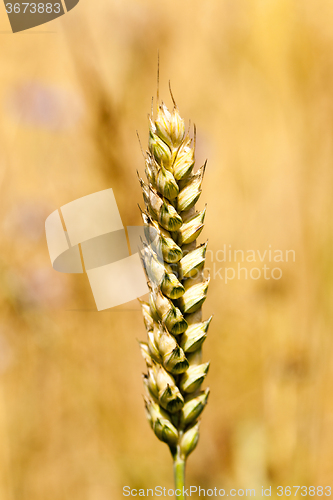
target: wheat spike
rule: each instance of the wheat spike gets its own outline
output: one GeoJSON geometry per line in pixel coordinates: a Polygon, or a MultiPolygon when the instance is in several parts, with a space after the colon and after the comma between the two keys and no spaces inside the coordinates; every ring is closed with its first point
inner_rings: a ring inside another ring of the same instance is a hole
{"type": "Polygon", "coordinates": [[[139,177],[146,209],[142,214],[146,237],[141,254],[150,292],[149,303],[141,302],[142,310],[148,338],[147,343],[141,343],[141,350],[147,366],[147,373],[144,377],[146,411],[148,420],[157,437],[168,444],[174,460],[176,486],[180,492],[178,499],[184,498],[182,489],[184,485],[185,463],[188,456],[195,448],[199,437],[199,424],[198,419],[207,403],[209,389],[203,391],[201,386],[207,375],[209,363],[201,363],[202,349],[211,319],[202,322],[202,305],[206,298],[209,280],[202,277],[207,243],[196,246],[196,240],[203,229],[206,207],[198,213],[194,207],[200,196],[206,164],[194,172],[195,158],[195,145],[186,130],[184,122],[171,93],[174,105],[171,112],[164,103],[158,105],[157,117],[149,116],[149,149],[146,153],[145,168],[147,184],[139,177]]]}

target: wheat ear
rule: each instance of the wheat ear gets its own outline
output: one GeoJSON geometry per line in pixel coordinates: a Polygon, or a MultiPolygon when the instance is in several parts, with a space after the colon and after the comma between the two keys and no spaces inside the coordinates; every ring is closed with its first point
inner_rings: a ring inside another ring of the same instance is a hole
{"type": "Polygon", "coordinates": [[[180,500],[184,498],[185,463],[188,456],[195,448],[199,437],[199,417],[208,401],[209,389],[202,390],[201,386],[209,370],[209,363],[202,363],[202,348],[211,319],[202,322],[202,305],[206,298],[209,280],[204,278],[203,273],[207,243],[196,246],[196,240],[203,228],[206,208],[196,213],[194,206],[200,196],[205,164],[194,173],[195,133],[193,142],[186,130],[171,92],[174,105],[171,113],[164,104],[158,105],[157,117],[149,116],[149,149],[145,156],[147,184],[139,177],[146,209],[142,214],[147,242],[143,242],[142,259],[150,292],[149,303],[141,302],[143,315],[148,337],[147,342],[140,342],[141,351],[147,365],[147,374],[143,375],[147,417],[157,437],[169,445],[174,462],[176,498],[180,500]]]}

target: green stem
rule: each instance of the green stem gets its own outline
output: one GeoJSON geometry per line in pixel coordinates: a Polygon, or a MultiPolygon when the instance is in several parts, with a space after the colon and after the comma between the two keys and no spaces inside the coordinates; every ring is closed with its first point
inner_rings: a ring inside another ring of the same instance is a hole
{"type": "Polygon", "coordinates": [[[179,500],[185,500],[185,496],[183,492],[185,484],[185,460],[181,458],[176,456],[174,460],[174,474],[175,486],[175,490],[181,490],[177,492],[181,494],[176,495],[176,499],[179,500]]]}

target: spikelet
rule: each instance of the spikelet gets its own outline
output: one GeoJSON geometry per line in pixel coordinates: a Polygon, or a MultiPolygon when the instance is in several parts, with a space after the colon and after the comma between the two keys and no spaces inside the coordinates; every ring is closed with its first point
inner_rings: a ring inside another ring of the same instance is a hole
{"type": "Polygon", "coordinates": [[[200,198],[206,163],[194,172],[195,154],[193,142],[186,130],[175,102],[172,112],[163,103],[158,106],[157,116],[149,118],[149,139],[145,162],[146,183],[139,175],[145,207],[142,213],[146,240],[143,244],[141,256],[150,292],[149,303],[141,302],[142,311],[147,333],[147,342],[139,344],[147,366],[147,374],[143,376],[147,417],[157,437],[168,444],[174,459],[184,460],[194,450],[199,438],[199,418],[207,403],[209,390],[201,390],[208,371],[209,363],[202,363],[202,349],[212,317],[202,322],[201,307],[207,296],[209,278],[204,280],[203,273],[207,243],[197,245],[196,240],[203,229],[206,207],[196,212],[195,205],[200,198]]]}
{"type": "Polygon", "coordinates": [[[206,391],[201,391],[200,393],[193,396],[189,396],[185,398],[185,402],[181,414],[181,423],[184,427],[196,421],[202,412],[206,405],[208,400],[209,393],[209,389],[204,390],[206,391]]]}

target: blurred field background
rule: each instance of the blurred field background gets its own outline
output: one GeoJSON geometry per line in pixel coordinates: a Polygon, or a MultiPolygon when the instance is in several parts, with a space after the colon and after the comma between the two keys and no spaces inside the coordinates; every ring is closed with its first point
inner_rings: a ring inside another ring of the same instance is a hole
{"type": "MultiPolygon", "coordinates": [[[[199,209],[207,201],[206,227],[199,241],[209,238],[209,249],[215,252],[222,248],[263,250],[268,249],[295,250],[296,260],[277,264],[284,271],[281,280],[212,280],[203,316],[215,314],[204,349],[205,360],[212,360],[207,383],[211,388],[210,402],[203,415],[200,442],[188,463],[187,483],[207,488],[258,488],[272,486],[283,485],[329,485],[333,476],[333,266],[332,261],[333,239],[333,4],[328,0],[191,0],[83,1],[67,15],[49,24],[13,36],[3,5],[0,10],[0,191],[0,500],[105,500],[121,498],[123,485],[139,488],[174,485],[168,447],[156,439],[144,417],[141,373],[144,369],[136,339],[146,338],[143,323],[137,302],[97,314],[86,275],[62,275],[51,268],[43,227],[47,216],[65,203],[102,189],[113,187],[124,225],[141,224],[137,204],[142,202],[135,169],[143,173],[144,164],[136,134],[137,129],[145,149],[151,98],[156,92],[157,51],[161,60],[161,97],[170,105],[168,82],[169,78],[182,115],[197,126],[197,166],[209,158],[199,209]]],[[[237,264],[217,263],[218,268],[237,264]]],[[[258,261],[247,266],[263,267],[258,261]]]]}

